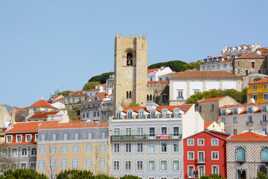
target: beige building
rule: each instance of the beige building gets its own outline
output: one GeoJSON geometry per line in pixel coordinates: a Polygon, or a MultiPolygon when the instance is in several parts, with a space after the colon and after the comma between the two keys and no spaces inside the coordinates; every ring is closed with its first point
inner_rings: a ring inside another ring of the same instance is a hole
{"type": "Polygon", "coordinates": [[[72,122],[68,123],[59,123],[39,128],[38,132],[39,136],[38,140],[37,163],[37,171],[45,174],[52,178],[53,177],[60,172],[64,170],[70,169],[89,170],[95,174],[108,174],[109,168],[109,156],[108,133],[108,124],[104,122],[72,122]]]}
{"type": "Polygon", "coordinates": [[[216,97],[204,99],[198,101],[198,105],[199,111],[204,120],[211,120],[215,121],[218,119],[220,110],[220,107],[222,107],[226,105],[235,105],[239,103],[232,98],[228,96],[222,96],[220,97],[216,97]]]}
{"type": "Polygon", "coordinates": [[[114,106],[116,111],[122,106],[126,106],[132,103],[138,103],[141,105],[146,105],[147,89],[147,40],[143,37],[139,36],[131,37],[123,37],[118,34],[115,38],[115,78],[114,101],[114,106]]]}

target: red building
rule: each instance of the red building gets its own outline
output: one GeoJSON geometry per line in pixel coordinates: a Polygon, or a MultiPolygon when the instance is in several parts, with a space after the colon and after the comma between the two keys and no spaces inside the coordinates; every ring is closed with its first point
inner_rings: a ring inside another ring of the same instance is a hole
{"type": "Polygon", "coordinates": [[[213,131],[206,130],[193,135],[188,137],[183,140],[184,152],[184,179],[198,178],[201,176],[209,176],[213,174],[221,175],[222,177],[226,177],[226,160],[225,156],[226,152],[226,139],[228,135],[224,133],[213,131]]]}

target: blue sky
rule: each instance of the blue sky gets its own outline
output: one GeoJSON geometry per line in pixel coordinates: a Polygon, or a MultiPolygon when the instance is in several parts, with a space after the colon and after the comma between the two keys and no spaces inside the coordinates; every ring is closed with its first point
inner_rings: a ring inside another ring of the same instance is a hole
{"type": "Polygon", "coordinates": [[[118,32],[124,35],[143,34],[147,37],[149,44],[148,54],[149,58],[149,64],[170,59],[180,59],[188,61],[203,58],[209,55],[217,55],[224,46],[238,45],[244,43],[253,43],[257,42],[268,47],[268,16],[267,11],[268,1],[264,0],[253,1],[247,0],[226,0],[222,1],[208,0],[169,0],[165,1],[145,0],[128,1],[122,0],[107,1],[101,0],[92,1],[88,0],[18,0],[6,1],[2,0],[0,6],[0,103],[21,106],[25,106],[42,97],[46,98],[55,91],[64,89],[79,90],[91,75],[113,70],[114,35],[118,32]]]}

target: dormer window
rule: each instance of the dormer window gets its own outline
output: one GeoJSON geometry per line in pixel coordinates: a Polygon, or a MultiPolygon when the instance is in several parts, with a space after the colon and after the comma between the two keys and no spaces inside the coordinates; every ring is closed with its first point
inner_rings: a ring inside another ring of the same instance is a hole
{"type": "Polygon", "coordinates": [[[162,118],[166,118],[167,116],[168,110],[167,109],[163,109],[162,112],[162,118]]]}
{"type": "Polygon", "coordinates": [[[130,119],[132,118],[132,111],[128,111],[127,114],[127,118],[130,119]]]}
{"type": "Polygon", "coordinates": [[[150,111],[150,118],[155,118],[156,116],[156,115],[155,111],[150,111]]]}
{"type": "Polygon", "coordinates": [[[180,113],[179,109],[175,109],[173,112],[174,118],[180,118],[181,117],[181,113],[180,113]]]}
{"type": "Polygon", "coordinates": [[[26,142],[31,142],[32,140],[32,135],[30,134],[26,134],[26,142]]]}
{"type": "Polygon", "coordinates": [[[22,135],[16,135],[16,142],[18,143],[22,142],[22,135]]]}
{"type": "Polygon", "coordinates": [[[145,118],[144,111],[142,110],[140,111],[139,112],[139,118],[144,119],[145,118]]]}

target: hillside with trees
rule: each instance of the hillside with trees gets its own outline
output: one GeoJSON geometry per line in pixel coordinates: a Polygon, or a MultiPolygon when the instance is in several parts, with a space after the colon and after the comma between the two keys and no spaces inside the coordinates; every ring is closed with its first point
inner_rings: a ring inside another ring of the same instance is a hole
{"type": "MultiPolygon", "coordinates": [[[[199,61],[189,63],[179,60],[172,60],[170,61],[162,62],[149,65],[148,67],[149,69],[165,67],[170,67],[173,71],[178,72],[193,69],[199,69],[199,67],[201,63],[201,61],[197,60],[199,61]]],[[[83,86],[83,90],[90,90],[94,89],[96,85],[105,83],[108,78],[114,73],[112,72],[108,72],[100,74],[94,76],[89,79],[87,83],[83,86]]]]}

